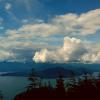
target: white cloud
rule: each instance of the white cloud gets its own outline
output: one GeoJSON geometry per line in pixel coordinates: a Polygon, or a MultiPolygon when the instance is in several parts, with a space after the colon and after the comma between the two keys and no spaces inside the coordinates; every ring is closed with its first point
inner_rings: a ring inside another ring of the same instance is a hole
{"type": "Polygon", "coordinates": [[[36,40],[35,36],[34,38],[31,38],[31,36],[27,34],[27,35],[24,36],[24,34],[16,34],[16,31],[12,30],[14,31],[6,31],[9,32],[5,34],[7,35],[1,36],[0,37],[0,61],[6,60],[9,61],[25,61],[23,60],[29,61],[30,58],[32,61],[32,54],[33,55],[35,50],[45,48],[45,47],[48,48],[56,48],[56,47],[48,45],[49,44],[43,41],[43,40],[41,41],[37,39],[35,42],[35,38],[36,40]],[[31,55],[29,55],[29,51],[30,53],[31,55]]]}
{"type": "Polygon", "coordinates": [[[80,39],[74,38],[65,37],[64,40],[64,45],[60,48],[52,51],[45,49],[42,50],[38,52],[36,52],[33,58],[34,61],[37,62],[44,62],[42,63],[48,62],[57,63],[61,63],[76,62],[87,62],[96,63],[100,63],[100,49],[99,47],[99,51],[92,52],[93,46],[89,48],[87,48],[88,43],[81,41],[80,39]],[[91,55],[90,53],[91,51],[91,55]]]}
{"type": "Polygon", "coordinates": [[[81,59],[82,59],[82,61],[86,62],[99,63],[100,63],[100,52],[99,51],[97,52],[87,53],[83,55],[81,59]]]}
{"type": "Polygon", "coordinates": [[[5,9],[9,11],[10,10],[12,6],[11,3],[6,3],[5,5],[5,9]]]}
{"type": "MultiPolygon", "coordinates": [[[[96,34],[96,31],[100,30],[100,16],[99,18],[100,14],[100,9],[96,9],[96,10],[91,11],[80,15],[80,16],[76,14],[68,14],[57,16],[47,23],[44,22],[40,20],[40,23],[27,24],[23,25],[23,26],[16,30],[17,29],[13,30],[7,30],[7,32],[5,33],[14,34],[13,36],[16,35],[14,36],[22,37],[22,36],[26,38],[26,37],[30,36],[28,37],[33,37],[37,36],[42,37],[46,37],[54,35],[59,35],[59,34],[63,36],[70,35],[74,36],[77,35],[85,35],[96,34]],[[94,19],[96,20],[93,20],[94,19]]],[[[24,19],[23,22],[27,22],[27,19],[24,19]]]]}
{"type": "MultiPolygon", "coordinates": [[[[46,37],[55,35],[70,36],[85,36],[93,34],[96,34],[98,30],[99,32],[100,30],[100,9],[96,9],[80,15],[74,14],[73,13],[62,15],[57,16],[52,19],[47,23],[43,22],[43,21],[40,23],[36,22],[38,23],[28,24],[24,24],[23,26],[16,30],[16,33],[20,33],[23,34],[23,33],[27,35],[27,34],[31,34],[33,36],[46,37]]],[[[23,22],[27,23],[27,20],[23,20],[23,22]]],[[[11,31],[13,31],[12,29],[11,31]]]]}
{"type": "Polygon", "coordinates": [[[69,34],[67,33],[74,35],[72,34],[79,35],[86,35],[95,34],[96,32],[96,31],[100,30],[100,9],[95,9],[97,10],[93,10],[86,13],[80,15],[74,14],[67,14],[55,17],[53,20],[53,24],[56,26],[58,26],[59,30],[59,32],[66,34],[69,34]],[[96,20],[93,20],[94,19],[96,20]]]}
{"type": "MultiPolygon", "coordinates": [[[[27,19],[24,19],[23,22],[24,22],[22,26],[20,28],[16,29],[12,29],[6,30],[5,34],[4,36],[0,36],[0,48],[4,49],[4,51],[11,52],[7,55],[10,55],[13,50],[17,48],[18,49],[23,49],[21,50],[28,49],[34,50],[39,49],[44,49],[41,51],[36,53],[33,59],[37,62],[44,62],[48,61],[59,62],[78,61],[85,61],[85,59],[86,57],[88,62],[89,58],[92,62],[92,54],[95,55],[96,58],[94,59],[98,59],[99,58],[98,53],[100,50],[100,46],[96,45],[84,44],[82,40],[76,38],[78,35],[81,39],[81,37],[93,34],[96,34],[100,29],[100,9],[96,9],[80,15],[74,14],[73,13],[62,15],[57,16],[50,20],[46,23],[44,21],[40,20],[35,20],[37,21],[30,24],[27,24],[27,19]],[[64,45],[61,47],[60,47],[62,42],[62,38],[64,38],[64,45]],[[71,37],[75,37],[74,38],[68,38],[71,37]],[[55,45],[56,43],[57,45],[57,46],[55,45]],[[52,52],[51,50],[52,48],[52,52]]],[[[8,12],[11,12],[8,10],[10,10],[12,5],[8,3],[7,3],[5,7],[8,12]]],[[[98,60],[95,60],[95,62],[98,62],[98,60]]],[[[5,52],[4,59],[6,54],[5,52]]],[[[18,52],[20,55],[22,54],[18,52]]],[[[12,56],[8,56],[6,57],[10,57],[12,56]]],[[[13,55],[16,56],[16,54],[13,55]]],[[[3,59],[3,54],[2,57],[3,59]]]]}
{"type": "Polygon", "coordinates": [[[39,51],[41,52],[36,52],[34,57],[33,58],[34,61],[37,62],[53,62],[62,63],[60,62],[64,63],[62,62],[67,62],[73,59],[73,60],[77,60],[73,58],[75,57],[71,55],[74,54],[77,50],[78,49],[82,49],[78,47],[82,46],[81,45],[81,41],[79,39],[66,37],[64,39],[64,43],[63,47],[60,48],[56,50],[52,51],[50,51],[46,49],[39,51]]]}

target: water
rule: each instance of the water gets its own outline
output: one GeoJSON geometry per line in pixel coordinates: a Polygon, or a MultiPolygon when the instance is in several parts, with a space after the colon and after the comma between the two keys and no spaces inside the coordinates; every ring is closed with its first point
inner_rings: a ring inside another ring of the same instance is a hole
{"type": "MultiPolygon", "coordinates": [[[[27,86],[28,86],[29,82],[28,78],[27,77],[23,77],[11,76],[0,76],[0,89],[4,95],[4,100],[13,100],[13,99],[15,95],[24,91],[25,91],[27,86]]],[[[54,79],[43,79],[42,82],[44,85],[47,85],[47,82],[50,81],[53,87],[54,85],[54,88],[56,84],[56,80],[54,79]]],[[[64,79],[66,84],[67,81],[68,82],[69,79],[67,78],[64,79]]],[[[77,77],[76,78],[77,80],[77,77]]]]}
{"type": "MultiPolygon", "coordinates": [[[[13,100],[14,96],[17,94],[22,92],[26,90],[26,88],[29,83],[28,79],[26,78],[28,77],[23,77],[9,76],[0,76],[0,89],[4,95],[4,100],[13,100]]],[[[51,85],[52,83],[54,87],[55,86],[56,80],[55,79],[49,79],[49,80],[47,79],[43,79],[42,82],[44,85],[47,85],[48,81],[50,80],[51,83],[51,85]]]]}
{"type": "MultiPolygon", "coordinates": [[[[0,76],[0,89],[4,95],[4,100],[13,100],[13,99],[15,95],[24,91],[25,91],[27,86],[28,86],[29,82],[28,78],[27,77],[23,77],[11,76],[0,76]]],[[[56,84],[56,80],[54,79],[43,79],[42,82],[43,85],[47,85],[48,81],[50,81],[53,87],[54,85],[54,88],[56,84]]],[[[67,80],[68,82],[68,79],[67,80]]]]}
{"type": "Polygon", "coordinates": [[[26,77],[22,77],[8,76],[2,76],[4,77],[0,76],[0,89],[2,92],[4,96],[4,100],[13,100],[13,97],[17,94],[25,90],[27,85],[28,85],[29,82],[26,77]]]}

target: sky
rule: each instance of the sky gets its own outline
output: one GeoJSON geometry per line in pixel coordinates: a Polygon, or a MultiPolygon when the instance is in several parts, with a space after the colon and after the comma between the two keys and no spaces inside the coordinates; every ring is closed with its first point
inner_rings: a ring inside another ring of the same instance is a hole
{"type": "Polygon", "coordinates": [[[100,0],[0,0],[0,61],[19,62],[31,62],[33,61],[37,63],[41,62],[43,63],[47,62],[54,63],[65,63],[72,62],[93,63],[100,63],[100,0]]]}

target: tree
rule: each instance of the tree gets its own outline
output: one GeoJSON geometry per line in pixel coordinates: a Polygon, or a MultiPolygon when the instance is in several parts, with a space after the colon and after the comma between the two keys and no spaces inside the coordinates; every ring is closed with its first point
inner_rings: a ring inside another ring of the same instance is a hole
{"type": "Polygon", "coordinates": [[[30,80],[31,82],[28,87],[28,89],[39,88],[39,87],[41,83],[39,81],[39,77],[38,79],[37,74],[35,70],[33,69],[32,69],[30,74],[28,78],[29,82],[30,80]]]}
{"type": "Polygon", "coordinates": [[[52,88],[52,86],[50,81],[48,81],[48,88],[52,88]]]}
{"type": "Polygon", "coordinates": [[[59,74],[59,76],[57,80],[56,81],[56,87],[59,92],[59,90],[62,91],[60,90],[64,91],[65,90],[64,83],[63,75],[61,74],[59,74]]]}
{"type": "Polygon", "coordinates": [[[0,100],[3,100],[4,98],[3,93],[2,95],[2,91],[0,91],[0,100]]]}

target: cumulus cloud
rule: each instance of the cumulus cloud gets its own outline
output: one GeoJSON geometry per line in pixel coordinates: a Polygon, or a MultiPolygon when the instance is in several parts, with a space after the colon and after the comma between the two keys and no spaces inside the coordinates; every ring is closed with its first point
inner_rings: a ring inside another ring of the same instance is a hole
{"type": "Polygon", "coordinates": [[[62,62],[67,62],[71,60],[77,60],[75,58],[77,57],[73,56],[77,51],[81,51],[81,49],[83,54],[83,50],[82,49],[83,47],[80,39],[65,37],[64,39],[64,43],[62,47],[56,50],[52,51],[50,51],[46,49],[41,50],[40,52],[36,52],[34,57],[33,58],[34,61],[37,62],[59,62],[57,63],[62,62]]]}
{"type": "MultiPolygon", "coordinates": [[[[37,62],[43,62],[43,63],[47,62],[60,63],[75,62],[84,62],[99,63],[100,61],[100,52],[98,51],[93,52],[92,51],[92,48],[87,48],[87,44],[89,43],[83,42],[79,39],[75,38],[73,38],[65,37],[64,39],[64,43],[62,47],[53,51],[52,51],[45,49],[42,50],[38,52],[36,52],[33,58],[34,61],[37,62]],[[91,51],[93,53],[90,54],[91,51]]],[[[100,51],[100,48],[99,49],[100,51]]]]}
{"type": "MultiPolygon", "coordinates": [[[[99,32],[100,30],[100,9],[95,9],[97,10],[93,10],[86,13],[82,13],[84,14],[79,15],[72,13],[67,14],[63,15],[56,16],[48,22],[46,23],[42,21],[41,23],[36,22],[38,23],[28,24],[24,24],[23,26],[16,30],[16,33],[24,33],[29,34],[29,33],[33,36],[48,37],[48,36],[57,35],[68,36],[66,35],[75,36],[85,36],[93,34],[96,34],[98,30],[99,32]]],[[[8,3],[8,5],[8,10],[10,7],[8,3]]],[[[28,20],[22,20],[25,22],[28,20]]]]}
{"type": "Polygon", "coordinates": [[[27,35],[25,39],[24,33],[23,35],[21,34],[22,35],[18,34],[15,34],[13,30],[11,33],[11,30],[9,34],[7,33],[5,37],[5,35],[3,36],[0,35],[0,61],[5,61],[3,60],[12,61],[19,61],[17,62],[23,61],[21,62],[26,61],[32,61],[32,57],[34,53],[35,50],[41,49],[46,47],[47,48],[56,48],[56,47],[48,45],[49,44],[43,41],[38,40],[38,39],[35,41],[36,38],[35,37],[31,40],[30,36],[27,35]]]}
{"type": "Polygon", "coordinates": [[[80,14],[82,15],[72,14],[72,13],[59,16],[55,17],[53,20],[53,24],[59,28],[59,32],[62,33],[66,34],[70,33],[68,34],[83,35],[89,35],[97,33],[95,32],[99,30],[100,30],[100,22],[99,24],[100,20],[100,16],[99,18],[100,14],[100,9],[95,9],[97,10],[93,10],[86,13],[80,14]],[[94,19],[96,20],[93,20],[94,19]]]}
{"type": "Polygon", "coordinates": [[[86,53],[86,54],[82,56],[82,61],[86,62],[99,63],[100,63],[100,52],[93,52],[91,53],[86,53]]]}
{"type": "MultiPolygon", "coordinates": [[[[99,59],[99,56],[100,46],[94,47],[90,46],[90,44],[84,44],[82,40],[76,38],[74,38],[78,36],[80,38],[84,36],[87,37],[87,35],[93,36],[90,34],[97,34],[98,31],[100,31],[100,9],[96,9],[80,15],[78,15],[74,13],[70,13],[68,14],[55,16],[55,17],[46,22],[42,20],[37,20],[30,24],[31,23],[27,22],[27,19],[22,19],[23,25],[17,29],[10,29],[6,30],[4,35],[2,37],[0,34],[0,48],[1,48],[5,51],[9,52],[9,55],[14,52],[14,55],[13,59],[17,57],[23,58],[23,57],[17,56],[19,53],[20,55],[22,54],[16,51],[15,53],[14,50],[17,49],[21,49],[21,51],[27,49],[27,51],[32,51],[39,49],[39,50],[42,49],[40,52],[36,52],[34,57],[33,58],[34,61],[39,62],[46,62],[50,61],[57,62],[79,61],[86,61],[91,60],[92,62],[92,58],[95,57],[97,58],[95,59],[99,59]],[[64,43],[62,47],[61,46],[62,40],[64,37],[64,43]],[[75,37],[73,38],[68,38],[70,37],[75,37]],[[92,57],[92,54],[93,55],[95,56],[92,57]]],[[[5,9],[12,14],[9,10],[11,9],[11,4],[7,3],[9,4],[6,4],[5,9]]],[[[6,59],[4,54],[3,56],[2,53],[0,51],[0,55],[2,55],[0,58],[5,59],[6,59]]],[[[8,56],[6,56],[9,58],[12,56],[8,56]]],[[[95,60],[95,62],[98,62],[98,60],[95,60]]],[[[22,55],[23,56],[24,56],[24,54],[22,55]]]]}
{"type": "Polygon", "coordinates": [[[17,31],[22,32],[24,32],[22,31],[29,33],[29,32],[33,34],[34,35],[48,36],[54,34],[58,34],[73,35],[85,35],[96,34],[97,31],[100,30],[100,9],[98,9],[91,11],[80,15],[74,14],[68,14],[57,16],[50,21],[51,22],[45,23],[41,23],[35,24],[37,23],[33,24],[24,25],[17,31]],[[94,19],[96,20],[93,20],[94,19]]]}

